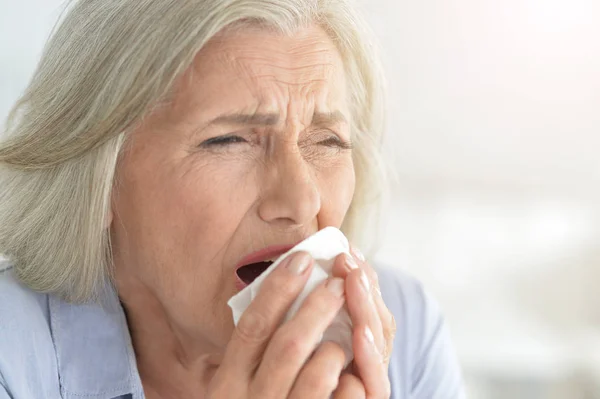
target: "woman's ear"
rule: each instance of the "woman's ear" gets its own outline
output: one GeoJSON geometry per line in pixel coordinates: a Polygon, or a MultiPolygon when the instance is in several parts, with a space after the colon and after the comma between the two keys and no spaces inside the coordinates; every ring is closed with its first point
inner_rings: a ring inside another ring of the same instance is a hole
{"type": "Polygon", "coordinates": [[[109,209],[106,214],[105,220],[104,223],[104,229],[109,229],[112,223],[113,219],[113,213],[111,209],[109,209]]]}

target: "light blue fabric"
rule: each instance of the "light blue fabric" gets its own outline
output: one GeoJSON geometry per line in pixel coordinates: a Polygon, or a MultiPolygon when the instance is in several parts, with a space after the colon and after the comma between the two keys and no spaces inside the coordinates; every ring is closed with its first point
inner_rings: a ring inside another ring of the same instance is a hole
{"type": "MultiPolygon", "coordinates": [[[[54,296],[33,292],[18,282],[9,263],[0,261],[0,399],[143,399],[144,395],[124,314],[114,290],[108,288],[101,304],[77,305],[69,304],[54,296]]],[[[385,302],[394,314],[397,322],[397,332],[389,372],[393,390],[391,399],[464,399],[460,371],[439,308],[424,292],[420,284],[408,276],[385,269],[379,269],[380,285],[385,302]]]]}

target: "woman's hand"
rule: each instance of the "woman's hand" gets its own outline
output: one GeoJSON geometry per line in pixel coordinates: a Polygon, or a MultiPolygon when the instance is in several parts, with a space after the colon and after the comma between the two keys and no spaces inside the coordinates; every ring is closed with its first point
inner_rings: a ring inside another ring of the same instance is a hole
{"type": "MultiPolygon", "coordinates": [[[[345,283],[344,279],[337,277],[329,279],[311,293],[293,318],[282,325],[280,324],[291,305],[302,290],[313,266],[313,261],[308,253],[294,253],[265,279],[258,294],[242,316],[227,347],[222,363],[212,380],[206,396],[212,399],[276,399],[284,398],[297,399],[329,399],[339,383],[343,383],[333,398],[366,398],[364,385],[350,374],[340,377],[345,361],[345,355],[340,346],[331,342],[325,342],[311,355],[322,334],[330,324],[343,305],[345,287],[354,287],[345,283]]],[[[376,373],[365,373],[364,379],[370,384],[376,383],[376,373]]],[[[361,367],[370,363],[360,360],[361,367]]],[[[383,368],[381,362],[378,367],[383,368]]],[[[375,332],[380,333],[381,328],[375,332]]]]}
{"type": "MultiPolygon", "coordinates": [[[[384,304],[379,287],[377,275],[373,269],[365,260],[364,256],[357,249],[353,247],[351,257],[342,254],[336,258],[333,270],[333,276],[344,278],[346,282],[346,300],[354,328],[353,341],[354,358],[353,367],[354,374],[344,374],[336,393],[344,392],[351,389],[355,390],[357,385],[362,383],[367,399],[375,399],[390,398],[390,384],[388,376],[388,369],[396,328],[394,317],[384,304]]],[[[351,397],[342,395],[339,397],[351,397]]]]}

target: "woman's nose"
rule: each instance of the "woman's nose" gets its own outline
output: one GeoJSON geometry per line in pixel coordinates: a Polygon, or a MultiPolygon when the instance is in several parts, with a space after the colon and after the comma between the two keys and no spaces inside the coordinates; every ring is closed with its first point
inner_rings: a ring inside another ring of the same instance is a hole
{"type": "Polygon", "coordinates": [[[265,179],[258,211],[261,219],[269,223],[283,223],[292,226],[298,226],[310,223],[317,217],[321,207],[320,193],[314,172],[296,148],[296,151],[289,151],[284,155],[278,156],[265,166],[265,179]]]}

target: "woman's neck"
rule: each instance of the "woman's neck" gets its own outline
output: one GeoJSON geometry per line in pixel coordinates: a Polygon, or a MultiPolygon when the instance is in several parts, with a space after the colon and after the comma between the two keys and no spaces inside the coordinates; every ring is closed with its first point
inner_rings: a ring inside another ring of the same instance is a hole
{"type": "Polygon", "coordinates": [[[129,290],[125,292],[137,292],[134,298],[121,298],[127,321],[136,357],[137,366],[147,399],[170,398],[188,398],[199,399],[205,397],[206,390],[214,374],[220,365],[222,355],[198,338],[186,334],[175,326],[158,301],[151,296],[143,295],[139,290],[135,291],[129,290]]]}

